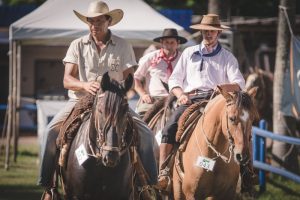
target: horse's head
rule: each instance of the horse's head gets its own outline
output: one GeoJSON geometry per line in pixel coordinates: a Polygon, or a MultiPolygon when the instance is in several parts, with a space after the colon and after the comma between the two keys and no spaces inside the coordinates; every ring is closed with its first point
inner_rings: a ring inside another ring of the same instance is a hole
{"type": "Polygon", "coordinates": [[[131,73],[124,82],[120,83],[114,80],[109,77],[108,73],[105,73],[102,78],[101,83],[101,88],[102,92],[97,98],[97,108],[95,116],[95,125],[98,135],[98,140],[100,143],[100,153],[102,158],[102,162],[104,166],[111,167],[115,167],[118,163],[120,159],[120,155],[122,151],[126,146],[126,131],[128,123],[128,116],[129,110],[128,101],[126,97],[126,93],[131,87],[133,83],[133,78],[131,73]]]}
{"type": "Polygon", "coordinates": [[[229,93],[219,88],[221,93],[226,100],[226,107],[225,112],[222,119],[222,129],[223,133],[226,133],[229,138],[230,142],[234,144],[234,155],[235,161],[240,164],[244,164],[248,162],[250,158],[249,152],[252,126],[253,121],[257,119],[258,115],[256,107],[254,106],[253,99],[255,96],[257,91],[257,87],[251,89],[247,92],[239,91],[240,92],[229,93]]]}

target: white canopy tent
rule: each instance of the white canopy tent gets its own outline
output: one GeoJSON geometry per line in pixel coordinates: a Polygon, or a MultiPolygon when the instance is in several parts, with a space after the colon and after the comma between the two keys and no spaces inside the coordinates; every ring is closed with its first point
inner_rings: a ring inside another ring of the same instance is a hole
{"type": "MultiPolygon", "coordinates": [[[[14,154],[16,157],[17,143],[17,135],[19,131],[19,116],[21,85],[21,68],[24,70],[26,66],[21,66],[22,54],[22,47],[30,45],[61,46],[66,46],[74,39],[88,33],[88,29],[87,25],[78,19],[73,12],[74,9],[84,14],[87,11],[88,5],[92,0],[48,0],[35,10],[14,23],[10,27],[9,33],[10,51],[9,92],[6,129],[7,135],[7,144],[9,144],[11,133],[14,137],[14,154]]],[[[187,36],[188,34],[183,28],[157,12],[148,5],[143,0],[104,0],[108,5],[110,10],[118,8],[124,10],[124,18],[116,25],[111,27],[113,33],[130,41],[134,46],[150,44],[153,38],[160,36],[164,28],[176,28],[181,36],[187,36]]],[[[6,152],[6,167],[8,167],[9,161],[9,145],[7,145],[6,152]]]]}
{"type": "MultiPolygon", "coordinates": [[[[41,40],[45,40],[52,43],[53,42],[69,41],[73,39],[88,33],[88,28],[86,24],[81,21],[74,15],[73,10],[76,10],[82,13],[86,13],[89,3],[94,0],[49,0],[32,12],[11,25],[10,28],[10,40],[20,40],[24,41],[41,40]]],[[[157,12],[148,5],[143,0],[105,0],[111,10],[118,8],[122,9],[124,12],[124,18],[117,24],[110,29],[117,35],[136,42],[147,41],[151,41],[154,37],[159,36],[164,28],[176,28],[181,35],[187,35],[183,28],[157,12]]]]}

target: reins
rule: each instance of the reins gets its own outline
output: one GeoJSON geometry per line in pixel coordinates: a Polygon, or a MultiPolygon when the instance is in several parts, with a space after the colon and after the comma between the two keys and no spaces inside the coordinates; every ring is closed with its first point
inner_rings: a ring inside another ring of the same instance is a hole
{"type": "MultiPolygon", "coordinates": [[[[233,138],[229,130],[228,125],[228,117],[226,112],[226,117],[227,125],[226,129],[228,136],[229,147],[222,153],[221,153],[217,150],[216,149],[213,145],[209,140],[204,130],[203,126],[205,114],[205,111],[202,116],[201,125],[201,130],[204,137],[205,141],[207,145],[217,156],[218,157],[212,159],[215,159],[219,157],[226,163],[230,163],[232,157],[234,145],[233,140],[233,138]],[[224,155],[228,150],[229,152],[229,158],[224,155]]],[[[195,135],[196,139],[198,148],[201,154],[203,154],[201,150],[198,138],[198,136],[197,134],[195,135]]]]}

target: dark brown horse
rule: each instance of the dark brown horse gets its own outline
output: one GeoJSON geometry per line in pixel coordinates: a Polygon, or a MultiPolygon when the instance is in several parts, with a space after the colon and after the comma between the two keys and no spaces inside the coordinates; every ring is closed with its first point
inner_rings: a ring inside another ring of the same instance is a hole
{"type": "Polygon", "coordinates": [[[221,94],[209,101],[192,134],[184,150],[177,152],[173,173],[173,187],[175,199],[204,199],[208,197],[212,199],[234,199],[240,171],[240,165],[246,164],[250,158],[250,139],[252,123],[257,117],[257,112],[252,100],[256,93],[256,88],[251,89],[248,93],[242,92],[228,93],[220,88],[221,94]]]}
{"type": "Polygon", "coordinates": [[[133,78],[130,74],[127,79],[121,84],[111,79],[106,72],[101,81],[101,93],[97,94],[92,113],[82,124],[71,146],[67,164],[67,168],[62,170],[64,190],[65,190],[65,198],[69,200],[90,200],[101,199],[105,200],[134,199],[135,190],[135,179],[133,167],[131,147],[135,146],[135,141],[137,136],[129,112],[128,102],[126,96],[126,92],[130,89],[133,82],[133,78]],[[87,160],[84,159],[85,155],[85,150],[87,154],[87,160]],[[78,164],[80,159],[83,159],[82,164],[78,164]]]}

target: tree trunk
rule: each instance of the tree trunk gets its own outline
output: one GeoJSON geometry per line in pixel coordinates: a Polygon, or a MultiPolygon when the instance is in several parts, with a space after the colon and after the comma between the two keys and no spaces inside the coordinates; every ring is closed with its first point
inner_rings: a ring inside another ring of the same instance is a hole
{"type": "MultiPolygon", "coordinates": [[[[289,66],[289,51],[291,36],[288,25],[287,20],[284,14],[283,10],[279,9],[278,18],[277,39],[276,58],[275,62],[274,83],[273,90],[274,88],[273,101],[273,129],[276,134],[282,135],[291,136],[295,135],[295,119],[290,116],[284,116],[282,106],[284,90],[284,76],[285,72],[289,66]]],[[[284,143],[278,141],[274,141],[272,151],[273,159],[272,161],[275,166],[280,166],[294,172],[298,171],[297,152],[295,146],[284,143]]],[[[296,0],[280,0],[280,5],[287,8],[287,12],[292,26],[293,27],[295,20],[295,16],[296,0]]]]}
{"type": "Polygon", "coordinates": [[[223,21],[228,21],[230,16],[230,0],[209,0],[208,5],[208,13],[213,14],[218,14],[222,22],[223,21]]]}

